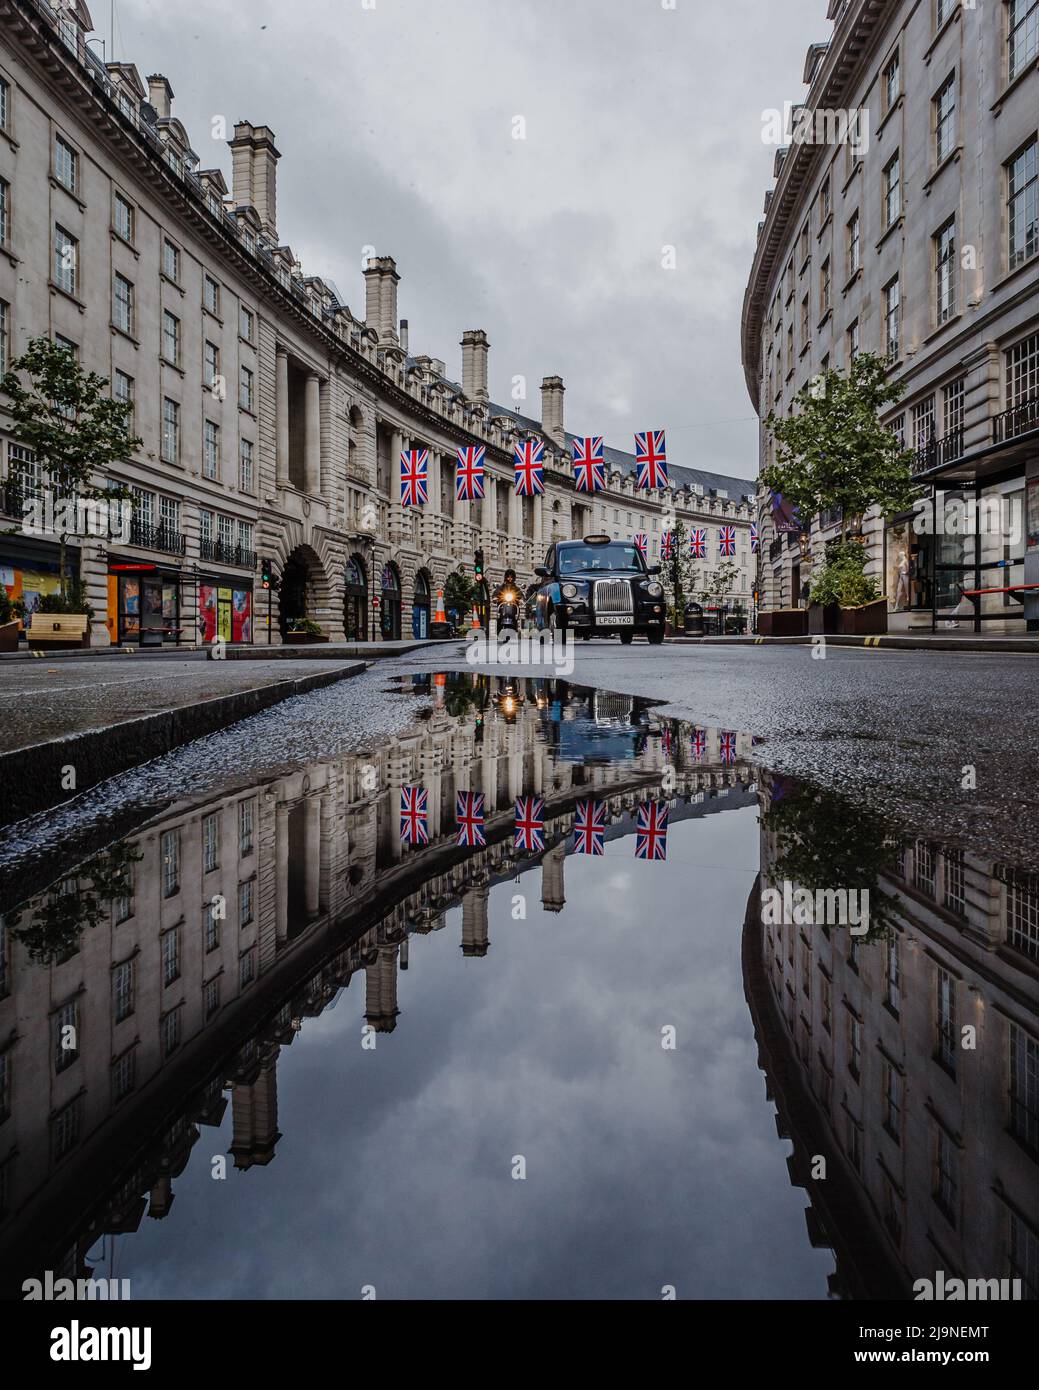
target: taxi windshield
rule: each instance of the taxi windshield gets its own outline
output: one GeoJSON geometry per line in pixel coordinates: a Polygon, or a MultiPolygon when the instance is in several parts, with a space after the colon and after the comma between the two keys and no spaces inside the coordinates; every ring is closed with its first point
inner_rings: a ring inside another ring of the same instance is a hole
{"type": "Polygon", "coordinates": [[[638,551],[634,544],[617,541],[606,545],[581,545],[561,547],[558,552],[558,567],[560,575],[565,575],[588,571],[605,572],[614,571],[641,572],[643,568],[638,551]]]}

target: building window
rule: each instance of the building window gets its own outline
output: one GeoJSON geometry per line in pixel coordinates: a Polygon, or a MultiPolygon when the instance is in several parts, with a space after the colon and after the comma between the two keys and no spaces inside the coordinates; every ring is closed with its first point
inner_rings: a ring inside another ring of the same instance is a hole
{"type": "Polygon", "coordinates": [[[254,447],[252,441],[241,439],[240,444],[240,487],[243,491],[250,492],[254,491],[254,447]]]}
{"type": "Polygon", "coordinates": [[[122,963],[116,967],[113,974],[114,1019],[117,1024],[133,1014],[134,1010],[134,962],[130,960],[122,963]]]}
{"type": "Polygon", "coordinates": [[[885,347],[888,361],[897,361],[900,354],[900,332],[901,320],[900,279],[897,277],[884,288],[884,317],[885,347]]]}
{"type": "Polygon", "coordinates": [[[220,285],[211,277],[207,275],[204,278],[204,308],[214,316],[219,316],[220,306],[220,285]]]}
{"type": "Polygon", "coordinates": [[[860,350],[860,337],[859,322],[857,319],[852,322],[847,331],[847,345],[849,366],[853,363],[860,350]]]}
{"type": "Polygon", "coordinates": [[[220,428],[215,422],[205,420],[204,428],[203,476],[209,479],[217,479],[219,475],[220,447],[220,428]]]}
{"type": "Polygon", "coordinates": [[[0,78],[0,130],[8,131],[10,127],[10,85],[6,79],[0,78]]]}
{"type": "Polygon", "coordinates": [[[893,936],[887,940],[886,947],[885,977],[886,991],[885,1001],[889,1007],[896,1015],[900,1012],[902,980],[900,956],[898,939],[893,936]]]}
{"type": "Polygon", "coordinates": [[[1021,1279],[1023,1299],[1032,1300],[1039,1299],[1039,1239],[1033,1231],[1016,1212],[1010,1211],[1008,1215],[1009,1224],[1008,1235],[1008,1260],[1011,1277],[1021,1279]]]}
{"type": "Polygon", "coordinates": [[[254,952],[251,950],[241,956],[239,964],[240,988],[244,989],[254,980],[254,952]]]}
{"type": "Polygon", "coordinates": [[[934,1174],[932,1193],[935,1202],[951,1225],[956,1226],[956,1211],[958,1191],[958,1157],[954,1143],[940,1127],[936,1133],[934,1174]]]}
{"type": "Polygon", "coordinates": [[[160,510],[160,526],[165,538],[168,542],[180,536],[180,502],[176,499],[163,495],[159,498],[160,510]]]}
{"type": "Polygon", "coordinates": [[[914,865],[914,886],[921,892],[930,897],[935,897],[935,856],[933,846],[926,842],[918,841],[915,848],[914,865]]]}
{"type": "Polygon", "coordinates": [[[58,288],[72,295],[76,294],[78,286],[78,241],[62,227],[56,224],[54,238],[54,279],[58,288]]]}
{"type": "Polygon", "coordinates": [[[1009,1071],[1010,1131],[1033,1152],[1039,1152],[1039,1043],[1016,1024],[1010,1023],[1009,1071]]]}
{"type": "Polygon", "coordinates": [[[131,1048],[112,1065],[112,1084],[113,1102],[118,1103],[134,1090],[135,1082],[135,1051],[131,1048]]]}
{"type": "Polygon", "coordinates": [[[204,946],[207,954],[218,948],[220,943],[220,920],[216,915],[216,905],[211,903],[206,906],[205,915],[204,946]]]}
{"type": "Polygon", "coordinates": [[[912,447],[917,450],[925,449],[933,442],[935,427],[935,401],[932,394],[912,407],[911,417],[912,439],[912,447]]]}
{"type": "Polygon", "coordinates": [[[943,434],[949,435],[963,428],[965,416],[965,379],[961,377],[943,388],[943,434]]]}
{"type": "Polygon", "coordinates": [[[935,322],[937,327],[949,321],[955,313],[956,303],[956,252],[955,219],[950,219],[934,237],[935,273],[935,322]]]}
{"type": "Polygon", "coordinates": [[[0,246],[8,246],[11,234],[11,208],[10,185],[6,180],[0,178],[0,246]]]}
{"type": "Polygon", "coordinates": [[[179,978],[180,973],[179,928],[174,927],[166,932],[162,938],[162,974],[163,986],[167,987],[179,978]]]}
{"type": "Polygon", "coordinates": [[[824,974],[820,972],[820,990],[821,1020],[822,1026],[828,1034],[832,1034],[832,991],[830,979],[824,974]]]}
{"type": "Polygon", "coordinates": [[[78,153],[60,136],[55,136],[54,153],[54,171],[56,179],[70,192],[76,193],[78,186],[78,153]]]}
{"type": "Polygon", "coordinates": [[[860,214],[856,211],[848,222],[846,232],[847,260],[847,276],[849,280],[861,267],[861,251],[860,214]]]}
{"type": "Polygon", "coordinates": [[[856,1171],[860,1171],[862,1158],[861,1139],[861,1133],[858,1125],[851,1113],[846,1110],[845,1115],[846,1149],[849,1160],[856,1171]]]}
{"type": "Polygon", "coordinates": [[[164,398],[163,405],[163,419],[161,449],[161,457],[164,462],[175,463],[179,462],[180,450],[180,407],[178,403],[169,398],[164,398]]]}
{"type": "Polygon", "coordinates": [[[848,1071],[855,1081],[859,1081],[861,1073],[862,1045],[862,1026],[860,1021],[853,1016],[849,1014],[848,1043],[848,1071]]]}
{"type": "Polygon", "coordinates": [[[118,236],[128,243],[133,244],[134,240],[135,218],[135,210],[131,203],[117,192],[114,196],[114,228],[118,236]]]}
{"type": "Polygon", "coordinates": [[[61,1006],[55,1014],[54,1054],[56,1074],[62,1072],[75,1062],[79,1055],[78,1002],[73,1000],[61,1006]]]}
{"type": "Polygon", "coordinates": [[[52,1154],[54,1161],[58,1161],[72,1151],[78,1142],[80,1130],[80,1096],[76,1098],[53,1118],[51,1135],[52,1141],[52,1154]]]}
{"type": "Polygon", "coordinates": [[[180,278],[180,250],[168,239],[164,238],[163,242],[162,263],[163,274],[172,281],[179,284],[180,278]]]}
{"type": "Polygon", "coordinates": [[[168,898],[178,893],[180,889],[179,871],[180,857],[180,830],[174,830],[163,833],[161,843],[163,882],[163,897],[168,898]]]}
{"type": "Polygon", "coordinates": [[[213,388],[220,373],[220,351],[217,345],[207,340],[204,344],[204,370],[203,381],[206,386],[213,388]]]}
{"type": "Polygon", "coordinates": [[[831,213],[831,183],[830,176],[828,173],[824,178],[820,187],[819,196],[819,219],[820,231],[831,213]]]}
{"type": "Polygon", "coordinates": [[[113,375],[113,396],[115,400],[127,407],[126,422],[127,427],[132,433],[135,427],[134,384],[134,379],[121,370],[116,370],[113,375]]]}
{"type": "Polygon", "coordinates": [[[255,804],[251,799],[239,803],[239,857],[244,857],[252,853],[254,845],[254,826],[255,804]]]}
{"type": "Polygon", "coordinates": [[[9,306],[6,301],[0,300],[0,373],[8,370],[10,358],[9,313],[9,306]]]}
{"type": "Polygon", "coordinates": [[[1005,886],[1005,918],[1007,943],[1033,960],[1039,961],[1039,897],[1012,879],[1005,886]]]}
{"type": "Polygon", "coordinates": [[[1009,0],[1008,11],[1008,79],[1013,81],[1039,53],[1039,0],[1009,0]]]}
{"type": "Polygon", "coordinates": [[[132,336],[134,332],[134,285],[117,271],[114,275],[113,306],[113,321],[116,327],[125,333],[132,336]]]}
{"type": "Polygon", "coordinates": [[[162,1020],[161,1029],[162,1054],[164,1059],[171,1055],[180,1044],[180,1009],[176,1008],[165,1015],[162,1020]]]}
{"type": "Polygon", "coordinates": [[[242,520],[238,520],[238,544],[239,550],[242,556],[251,555],[253,550],[253,527],[252,523],[242,520]]]}
{"type": "Polygon", "coordinates": [[[217,977],[204,984],[204,1016],[206,1021],[213,1017],[220,1007],[220,979],[217,977]]]}
{"type": "Polygon", "coordinates": [[[1008,408],[1015,408],[1030,402],[1039,396],[1039,334],[1035,334],[1008,350],[1006,357],[1006,403],[1008,408]]]}
{"type": "Polygon", "coordinates": [[[897,49],[889,61],[883,72],[883,84],[885,113],[891,110],[901,93],[900,74],[900,55],[897,49]]]}
{"type": "Polygon", "coordinates": [[[252,343],[254,331],[254,316],[252,312],[243,306],[240,306],[240,336],[246,341],[252,343]]]}
{"type": "Polygon", "coordinates": [[[203,871],[207,873],[219,868],[220,834],[219,813],[213,813],[203,818],[202,823],[203,851],[203,871]]]}
{"type": "Polygon", "coordinates": [[[946,848],[943,853],[943,900],[946,908],[961,917],[965,915],[965,887],[964,858],[962,850],[946,848]]]}
{"type": "Polygon", "coordinates": [[[936,1042],[935,1057],[951,1074],[955,1075],[956,1065],[956,1037],[955,982],[952,976],[939,966],[936,971],[936,1042]]]}
{"type": "Polygon", "coordinates": [[[1039,138],[1034,137],[1007,164],[1008,214],[1008,239],[1009,269],[1013,270],[1035,254],[1039,248],[1039,138]]]}
{"type": "Polygon", "coordinates": [[[180,320],[168,310],[164,310],[162,321],[162,357],[172,365],[179,366],[180,360],[180,320]]]}
{"type": "Polygon", "coordinates": [[[900,158],[897,152],[884,168],[883,175],[884,198],[883,205],[884,221],[884,229],[891,228],[901,215],[901,191],[900,158]]]}
{"type": "Polygon", "coordinates": [[[254,410],[254,373],[248,368],[243,365],[240,369],[240,380],[239,403],[240,407],[249,411],[254,410]]]}
{"type": "Polygon", "coordinates": [[[233,555],[234,547],[234,519],[221,513],[218,517],[218,534],[221,551],[224,556],[228,558],[233,555]]]}
{"type": "Polygon", "coordinates": [[[890,1178],[885,1177],[884,1184],[884,1195],[883,1218],[885,1227],[894,1244],[899,1247],[901,1246],[903,1230],[903,1204],[890,1178]]]}
{"type": "Polygon", "coordinates": [[[903,1101],[903,1083],[902,1078],[894,1066],[885,1060],[883,1067],[884,1107],[884,1127],[897,1143],[901,1143],[903,1101]]]}
{"type": "Polygon", "coordinates": [[[211,542],[213,531],[213,512],[207,509],[199,509],[199,520],[200,540],[204,542],[211,542]]]}
{"type": "Polygon", "coordinates": [[[134,912],[134,899],[133,895],[134,887],[133,871],[131,867],[126,871],[123,892],[113,900],[113,911],[115,924],[118,925],[130,918],[134,912]]]}
{"type": "Polygon", "coordinates": [[[935,18],[936,29],[940,29],[950,15],[958,0],[935,0],[936,13],[935,18]]]}
{"type": "Polygon", "coordinates": [[[239,884],[239,927],[245,927],[253,922],[253,891],[254,887],[252,879],[239,884]]]}
{"type": "Polygon", "coordinates": [[[956,82],[955,75],[950,75],[933,99],[936,164],[940,164],[951,154],[956,142],[956,82]]]}

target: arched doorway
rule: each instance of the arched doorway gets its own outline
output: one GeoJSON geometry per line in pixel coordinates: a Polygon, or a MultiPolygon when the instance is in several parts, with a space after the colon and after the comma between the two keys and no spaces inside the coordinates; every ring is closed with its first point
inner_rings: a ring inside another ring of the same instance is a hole
{"type": "Polygon", "coordinates": [[[431,598],[430,579],[427,571],[419,570],[416,575],[412,611],[412,636],[419,641],[428,638],[431,615],[431,598]]]}
{"type": "Polygon", "coordinates": [[[283,569],[279,587],[279,625],[282,636],[285,637],[292,623],[307,616],[307,592],[310,573],[306,559],[298,549],[290,555],[283,569]]]}
{"type": "Polygon", "coordinates": [[[348,557],[346,565],[344,583],[344,628],[347,641],[368,641],[368,589],[366,567],[363,559],[356,554],[348,557]]]}
{"type": "Polygon", "coordinates": [[[401,640],[401,583],[398,569],[392,561],[383,567],[381,586],[381,635],[383,640],[396,641],[401,640]]]}

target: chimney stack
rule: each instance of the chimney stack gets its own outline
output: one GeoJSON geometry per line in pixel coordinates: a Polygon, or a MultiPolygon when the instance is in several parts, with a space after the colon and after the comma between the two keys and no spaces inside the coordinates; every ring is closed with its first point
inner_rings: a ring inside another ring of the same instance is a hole
{"type": "Polygon", "coordinates": [[[397,344],[397,286],[400,278],[396,271],[395,260],[391,257],[372,257],[363,273],[366,285],[366,326],[377,333],[381,344],[397,344]]]}
{"type": "Polygon", "coordinates": [[[167,79],[162,74],[155,74],[148,77],[148,98],[149,102],[155,110],[158,119],[169,119],[171,115],[174,93],[167,79]]]}
{"type": "Polygon", "coordinates": [[[273,132],[266,126],[254,127],[248,122],[242,121],[235,124],[233,140],[229,141],[233,158],[232,181],[233,196],[236,207],[252,206],[256,211],[266,235],[273,245],[278,243],[276,219],[276,168],[280,155],[275,146],[273,132]]]}
{"type": "Polygon", "coordinates": [[[488,385],[488,350],[490,345],[484,330],[466,330],[461,341],[462,353],[462,379],[463,393],[472,400],[485,402],[489,400],[488,385]]]}
{"type": "Polygon", "coordinates": [[[561,376],[551,376],[543,379],[541,388],[542,404],[542,431],[561,447],[565,448],[566,443],[564,425],[564,393],[565,389],[561,376]]]}
{"type": "Polygon", "coordinates": [[[409,350],[409,327],[407,319],[401,319],[399,327],[399,342],[402,349],[406,355],[409,350]]]}

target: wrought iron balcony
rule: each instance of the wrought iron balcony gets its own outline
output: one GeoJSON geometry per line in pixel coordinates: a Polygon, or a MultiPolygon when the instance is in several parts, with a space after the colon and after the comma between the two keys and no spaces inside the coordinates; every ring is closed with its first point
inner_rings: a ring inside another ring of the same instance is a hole
{"type": "Polygon", "coordinates": [[[911,472],[914,477],[946,465],[962,456],[964,432],[963,427],[959,426],[939,439],[932,438],[928,443],[916,450],[911,466],[911,472]]]}
{"type": "Polygon", "coordinates": [[[184,535],[167,526],[155,525],[133,517],[130,528],[130,544],[175,555],[185,555],[186,540],[184,535]]]}
{"type": "Polygon", "coordinates": [[[239,568],[254,569],[256,564],[256,554],[254,550],[235,543],[226,543],[219,539],[203,538],[200,542],[200,559],[234,566],[239,568]]]}
{"type": "Polygon", "coordinates": [[[994,417],[993,422],[993,444],[1003,443],[1039,428],[1039,395],[1036,395],[994,417]]]}

